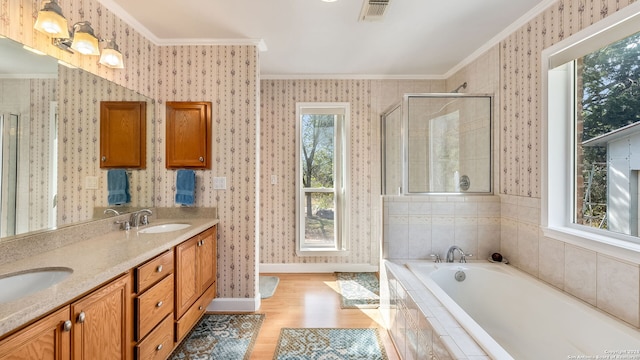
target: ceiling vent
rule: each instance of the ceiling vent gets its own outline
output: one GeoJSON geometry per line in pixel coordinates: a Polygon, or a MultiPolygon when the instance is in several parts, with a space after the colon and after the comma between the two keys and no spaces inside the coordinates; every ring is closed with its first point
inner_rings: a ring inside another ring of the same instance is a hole
{"type": "Polygon", "coordinates": [[[381,21],[389,4],[390,0],[364,0],[363,6],[361,11],[359,21],[381,21]]]}

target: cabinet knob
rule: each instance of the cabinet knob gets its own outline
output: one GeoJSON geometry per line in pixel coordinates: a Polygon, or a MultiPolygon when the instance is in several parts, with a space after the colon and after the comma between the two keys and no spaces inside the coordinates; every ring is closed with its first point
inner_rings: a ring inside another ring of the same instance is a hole
{"type": "Polygon", "coordinates": [[[158,346],[157,344],[156,351],[160,351],[163,347],[163,344],[159,344],[158,346]]]}
{"type": "Polygon", "coordinates": [[[107,159],[106,156],[102,156],[101,159],[102,162],[106,162],[107,159]]]}
{"type": "Polygon", "coordinates": [[[86,314],[84,312],[80,312],[80,313],[77,318],[77,323],[81,323],[80,324],[84,323],[84,322],[86,318],[86,314]]]}
{"type": "Polygon", "coordinates": [[[204,157],[200,156],[202,157],[199,157],[199,161],[202,162],[204,162],[204,157]]]}
{"type": "Polygon", "coordinates": [[[160,273],[161,271],[162,273],[163,268],[163,267],[164,266],[160,265],[156,268],[156,272],[160,273]]]}
{"type": "Polygon", "coordinates": [[[162,306],[164,304],[162,303],[164,302],[160,301],[156,304],[156,308],[157,306],[158,308],[162,306]]]}
{"type": "Polygon", "coordinates": [[[199,306],[198,310],[203,310],[203,306],[199,306]]]}
{"type": "Polygon", "coordinates": [[[72,326],[72,322],[69,320],[68,320],[63,323],[63,331],[65,332],[69,332],[71,330],[72,326]]]}

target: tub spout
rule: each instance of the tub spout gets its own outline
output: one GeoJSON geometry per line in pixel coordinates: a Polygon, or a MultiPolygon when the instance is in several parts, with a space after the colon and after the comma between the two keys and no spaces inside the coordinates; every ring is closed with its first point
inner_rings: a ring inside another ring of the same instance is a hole
{"type": "Polygon", "coordinates": [[[470,254],[465,254],[461,248],[455,245],[453,245],[448,249],[446,257],[446,262],[449,263],[455,262],[454,261],[455,250],[456,252],[457,250],[460,254],[460,258],[459,262],[462,263],[466,263],[466,257],[469,256],[473,256],[470,254]]]}

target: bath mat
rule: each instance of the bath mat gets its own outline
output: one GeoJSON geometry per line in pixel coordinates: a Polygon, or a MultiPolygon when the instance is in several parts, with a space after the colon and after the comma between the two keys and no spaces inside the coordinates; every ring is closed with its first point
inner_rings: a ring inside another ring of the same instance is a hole
{"type": "Polygon", "coordinates": [[[358,328],[350,329],[328,328],[282,328],[273,360],[295,359],[300,360],[324,359],[331,360],[348,359],[387,360],[388,358],[377,328],[358,328]]]}
{"type": "Polygon", "coordinates": [[[259,276],[259,291],[262,299],[270,298],[274,294],[277,287],[279,283],[279,278],[274,276],[259,276]]]}
{"type": "Polygon", "coordinates": [[[264,319],[265,314],[205,314],[192,331],[173,352],[169,359],[174,360],[198,360],[221,359],[248,359],[264,319]]]}
{"type": "Polygon", "coordinates": [[[342,298],[341,308],[379,308],[379,281],[375,273],[367,273],[339,272],[335,274],[342,298]]]}

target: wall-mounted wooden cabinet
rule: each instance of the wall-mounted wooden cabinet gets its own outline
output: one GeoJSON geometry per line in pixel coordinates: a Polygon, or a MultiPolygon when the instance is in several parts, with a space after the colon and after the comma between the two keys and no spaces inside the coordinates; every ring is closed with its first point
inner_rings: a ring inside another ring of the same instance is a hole
{"type": "Polygon", "coordinates": [[[171,169],[182,168],[211,169],[211,141],[212,137],[211,110],[211,102],[167,102],[166,107],[166,168],[171,169]]]}
{"type": "Polygon", "coordinates": [[[146,102],[131,102],[124,101],[120,102],[101,102],[100,113],[100,168],[135,168],[144,169],[146,166],[146,102]]]}

